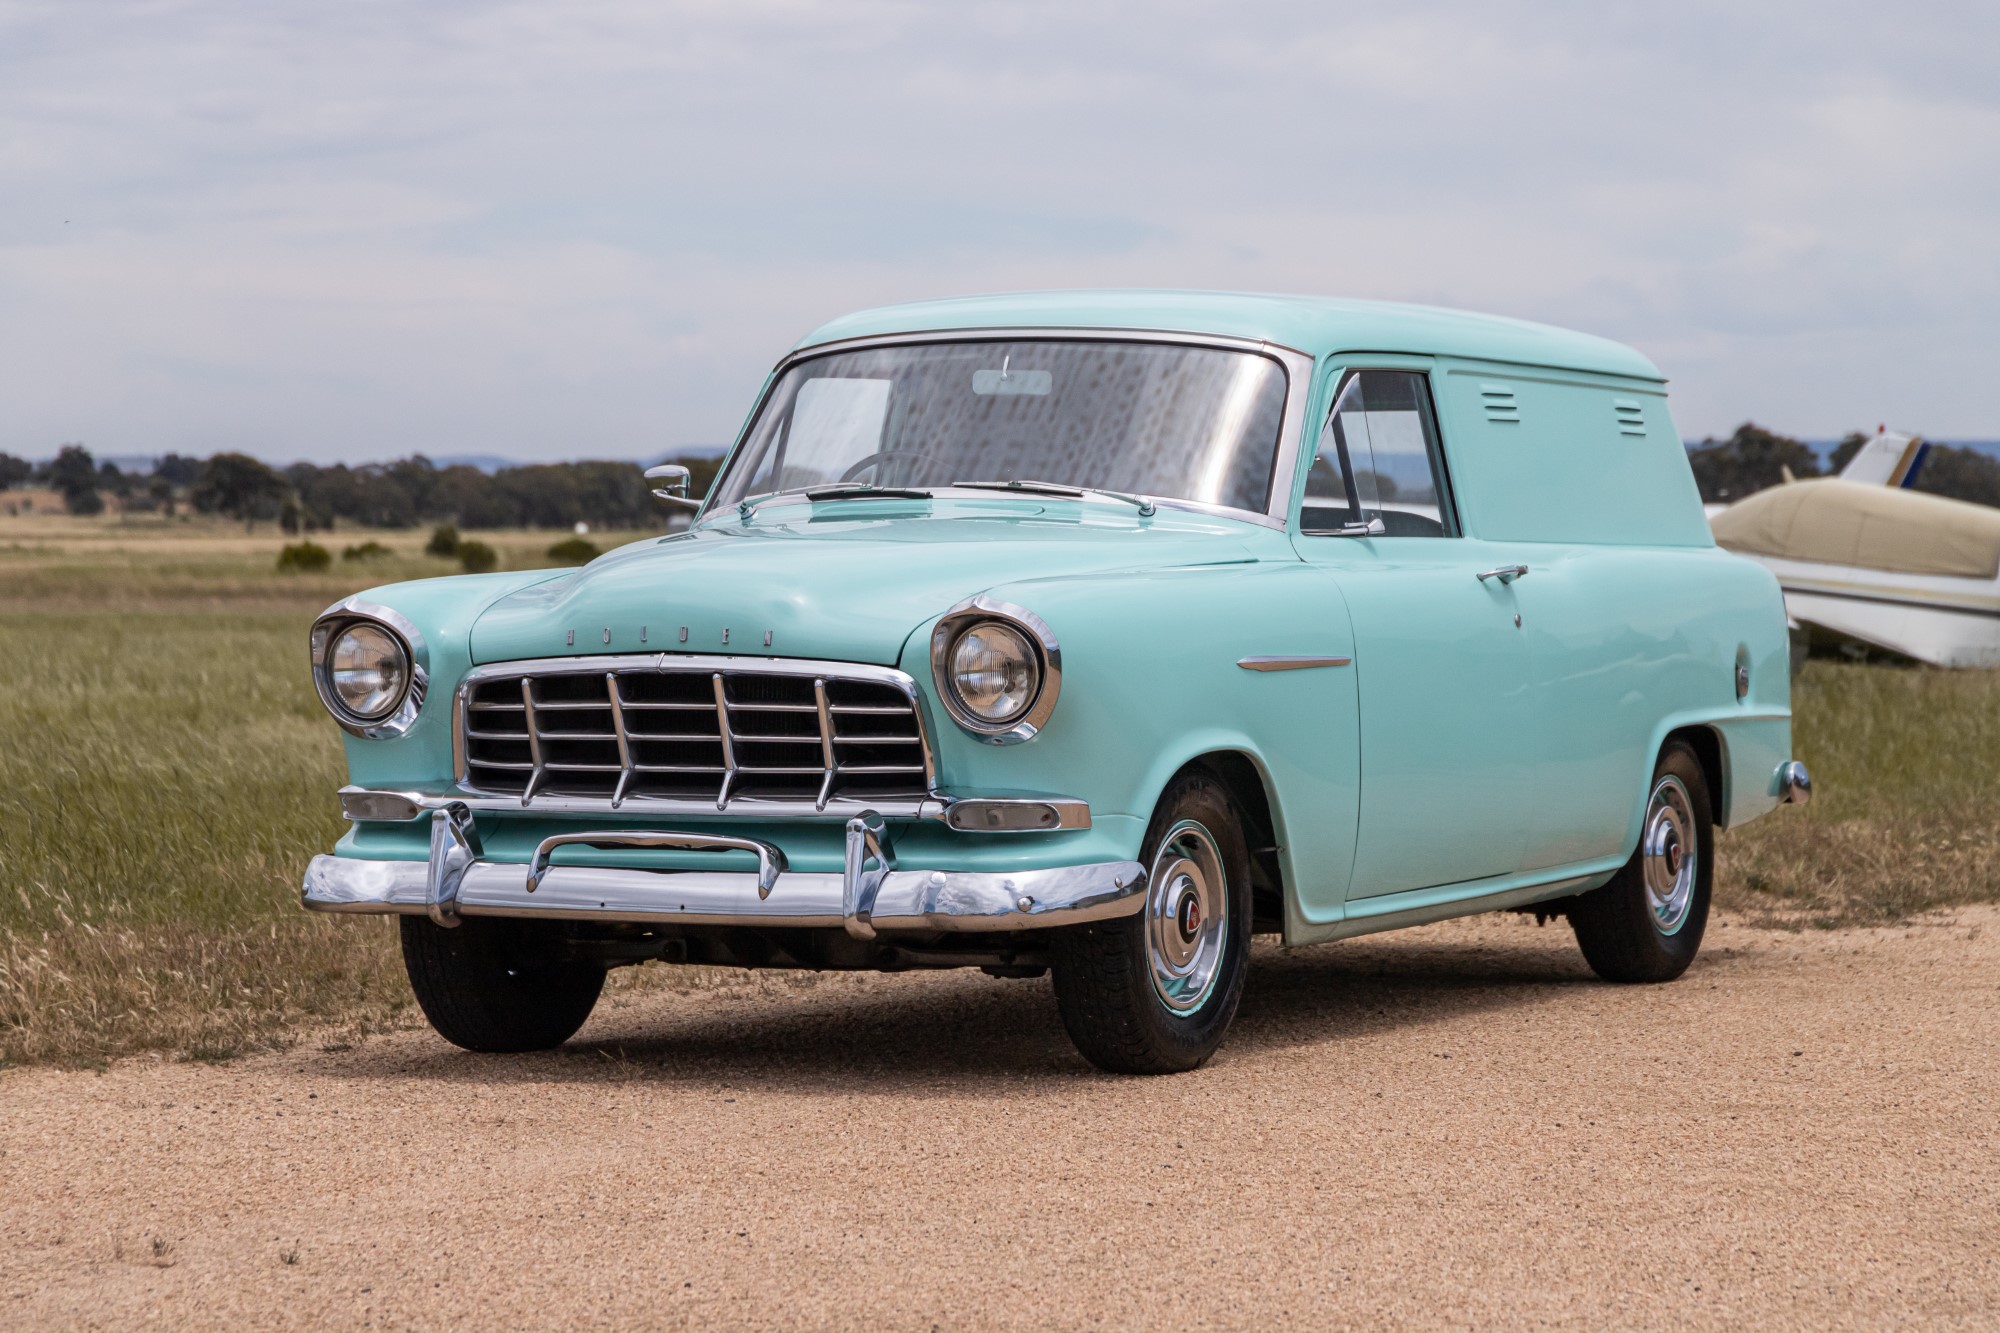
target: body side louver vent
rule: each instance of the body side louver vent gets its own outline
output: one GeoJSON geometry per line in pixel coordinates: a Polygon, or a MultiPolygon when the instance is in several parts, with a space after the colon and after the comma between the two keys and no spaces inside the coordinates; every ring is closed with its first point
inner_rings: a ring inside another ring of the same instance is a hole
{"type": "Polygon", "coordinates": [[[1613,400],[1615,418],[1621,434],[1629,436],[1643,436],[1647,433],[1642,405],[1635,400],[1621,398],[1613,400]]]}
{"type": "Polygon", "coordinates": [[[1504,384],[1492,383],[1482,383],[1479,390],[1482,406],[1487,420],[1495,423],[1518,424],[1521,420],[1519,407],[1513,390],[1504,384]]]}

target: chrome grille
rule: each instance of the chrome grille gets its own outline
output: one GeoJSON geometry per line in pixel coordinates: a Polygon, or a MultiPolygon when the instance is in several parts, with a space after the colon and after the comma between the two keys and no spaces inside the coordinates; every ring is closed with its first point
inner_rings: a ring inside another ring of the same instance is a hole
{"type": "Polygon", "coordinates": [[[929,754],[912,684],[899,672],[828,663],[718,661],[654,657],[478,668],[459,693],[463,781],[469,788],[531,800],[538,796],[606,799],[615,805],[630,799],[703,800],[723,809],[738,801],[793,801],[824,809],[830,802],[923,797],[933,785],[929,754]]]}

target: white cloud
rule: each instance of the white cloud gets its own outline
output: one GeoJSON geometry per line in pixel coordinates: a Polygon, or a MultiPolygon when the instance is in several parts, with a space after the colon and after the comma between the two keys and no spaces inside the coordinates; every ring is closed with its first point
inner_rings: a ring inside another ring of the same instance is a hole
{"type": "Polygon", "coordinates": [[[1718,432],[1747,417],[1817,436],[1884,418],[1940,436],[2000,435],[1987,366],[2000,354],[2000,250],[1991,243],[2000,195],[2000,105],[1988,69],[2000,22],[1987,6],[1680,5],[1410,3],[1391,8],[1305,4],[523,3],[272,7],[241,0],[0,5],[0,357],[9,391],[0,449],[39,455],[77,437],[108,453],[245,447],[277,459],[491,451],[532,458],[623,453],[728,437],[771,360],[812,324],[856,305],[974,290],[1105,283],[1336,292],[1454,304],[1570,324],[1638,344],[1673,376],[1683,428],[1718,432]]]}

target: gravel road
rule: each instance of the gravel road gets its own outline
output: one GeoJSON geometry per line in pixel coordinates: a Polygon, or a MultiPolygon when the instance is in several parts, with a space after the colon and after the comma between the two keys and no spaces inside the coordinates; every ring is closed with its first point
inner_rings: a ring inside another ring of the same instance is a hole
{"type": "Polygon", "coordinates": [[[1098,1076],[1067,1047],[1047,984],[962,974],[808,979],[771,975],[701,992],[634,991],[604,1005],[575,1044],[549,1057],[472,1057],[419,1030],[206,1066],[139,1059],[100,1073],[0,1073],[0,1323],[12,1326],[711,1326],[1781,1325],[1815,1327],[2000,1323],[2000,909],[1973,909],[1895,930],[1782,933],[1721,920],[1695,970],[1671,987],[1613,988],[1591,981],[1563,927],[1500,916],[1290,953],[1260,945],[1236,1032],[1210,1067],[1172,1079],[1098,1076]]]}

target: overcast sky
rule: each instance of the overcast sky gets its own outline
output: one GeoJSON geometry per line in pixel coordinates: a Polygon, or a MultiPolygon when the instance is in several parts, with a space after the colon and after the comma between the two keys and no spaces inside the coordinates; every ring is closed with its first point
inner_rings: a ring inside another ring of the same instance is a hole
{"type": "Polygon", "coordinates": [[[2000,435],[2000,4],[1508,2],[1297,4],[639,2],[269,4],[268,0],[0,2],[0,450],[38,457],[76,439],[102,454],[246,450],[277,461],[484,453],[530,458],[640,455],[731,438],[768,366],[804,331],[852,307],[965,292],[1073,285],[1194,286],[1352,295],[1447,304],[1564,324],[1636,344],[1668,373],[1683,434],[1722,433],[1746,418],[1816,438],[1883,420],[1939,438],[2000,435]]]}

